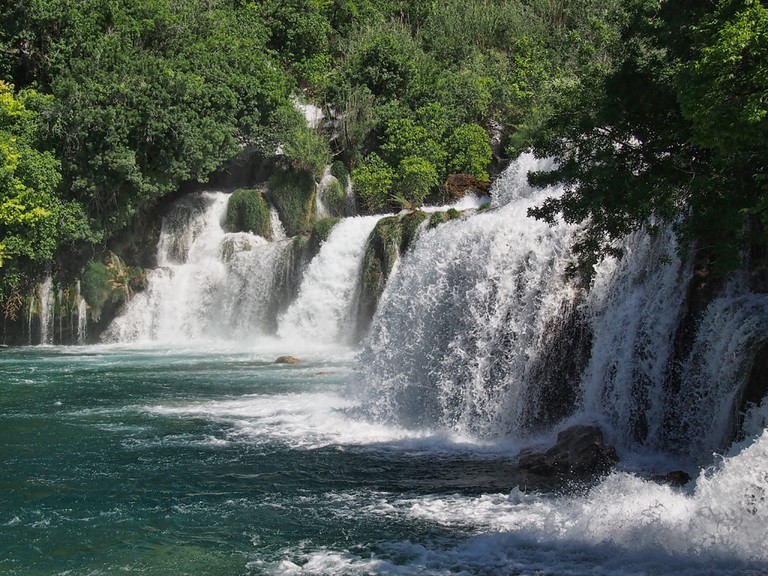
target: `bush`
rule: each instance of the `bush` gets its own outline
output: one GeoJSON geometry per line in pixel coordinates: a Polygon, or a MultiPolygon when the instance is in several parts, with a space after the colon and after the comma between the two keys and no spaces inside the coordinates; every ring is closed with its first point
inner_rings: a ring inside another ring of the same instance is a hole
{"type": "Polygon", "coordinates": [[[262,191],[254,189],[238,189],[230,196],[227,208],[225,224],[226,229],[231,232],[249,232],[263,237],[270,240],[272,236],[270,207],[262,191]]]}
{"type": "Polygon", "coordinates": [[[316,186],[311,174],[305,171],[279,170],[269,179],[268,184],[270,197],[279,215],[286,232],[290,236],[309,233],[315,217],[316,186]]]}
{"type": "Polygon", "coordinates": [[[352,177],[356,193],[363,205],[368,211],[375,212],[380,211],[387,206],[394,177],[394,172],[377,154],[372,153],[365,159],[364,163],[352,172],[352,177]]]}
{"type": "Polygon", "coordinates": [[[489,182],[489,175],[486,169],[492,160],[492,150],[488,141],[488,135],[482,127],[476,124],[464,124],[455,129],[448,139],[447,146],[449,154],[448,165],[450,172],[468,174],[485,183],[489,182]]]}
{"type": "Polygon", "coordinates": [[[348,187],[350,175],[346,167],[343,162],[339,161],[334,161],[331,165],[330,173],[338,180],[342,187],[343,188],[348,187]]]}
{"type": "Polygon", "coordinates": [[[310,261],[318,253],[322,245],[328,238],[333,228],[340,220],[340,218],[334,217],[329,217],[318,220],[314,225],[305,246],[305,253],[310,261]]]}
{"type": "Polygon", "coordinates": [[[421,157],[412,156],[404,159],[400,162],[395,185],[397,201],[405,206],[420,207],[432,189],[439,185],[438,172],[432,163],[421,157]]]}

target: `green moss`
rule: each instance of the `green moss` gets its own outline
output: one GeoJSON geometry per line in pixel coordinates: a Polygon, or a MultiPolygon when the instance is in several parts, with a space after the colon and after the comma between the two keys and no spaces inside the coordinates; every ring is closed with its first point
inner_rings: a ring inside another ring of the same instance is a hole
{"type": "Polygon", "coordinates": [[[429,227],[433,228],[449,220],[448,214],[445,212],[435,212],[431,214],[429,221],[429,227]]]}
{"type": "Polygon", "coordinates": [[[128,267],[116,254],[108,253],[104,259],[90,261],[86,264],[81,281],[81,294],[90,308],[90,313],[93,320],[99,321],[103,312],[108,305],[115,309],[127,300],[134,293],[145,288],[147,280],[145,270],[139,267],[128,267]]]}
{"type": "Polygon", "coordinates": [[[339,161],[334,161],[331,166],[330,172],[339,182],[344,190],[348,186],[350,177],[349,173],[346,167],[343,162],[339,161]]]}
{"type": "Polygon", "coordinates": [[[435,212],[430,216],[429,225],[430,228],[433,228],[441,224],[457,218],[461,216],[461,212],[455,209],[451,208],[444,212],[435,212]]]}
{"type": "Polygon", "coordinates": [[[304,171],[279,170],[269,180],[268,184],[272,201],[278,212],[283,225],[288,235],[293,236],[300,234],[306,234],[310,232],[315,218],[315,202],[316,186],[311,173],[304,171]]]}
{"type": "Polygon", "coordinates": [[[307,260],[311,260],[319,252],[320,248],[330,235],[332,229],[341,219],[337,217],[329,217],[318,220],[314,225],[304,248],[307,260]]]}
{"type": "Polygon", "coordinates": [[[270,213],[270,207],[262,191],[254,189],[238,189],[230,196],[227,208],[225,224],[227,230],[231,232],[250,232],[271,240],[272,235],[270,213]]]}
{"type": "Polygon", "coordinates": [[[421,225],[427,218],[427,214],[419,210],[405,214],[405,215],[401,217],[402,237],[400,247],[401,253],[407,252],[412,244],[417,235],[421,225]]]}
{"type": "Polygon", "coordinates": [[[337,179],[332,179],[323,191],[323,203],[331,214],[335,216],[343,217],[348,215],[348,201],[345,189],[337,179]]]}

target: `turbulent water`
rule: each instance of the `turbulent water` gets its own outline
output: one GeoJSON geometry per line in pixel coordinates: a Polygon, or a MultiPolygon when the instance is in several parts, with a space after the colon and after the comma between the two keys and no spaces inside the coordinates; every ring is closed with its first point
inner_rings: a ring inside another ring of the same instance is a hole
{"type": "Polygon", "coordinates": [[[296,267],[290,239],[226,233],[220,225],[228,196],[212,192],[184,199],[166,219],[149,287],[108,330],[106,346],[64,348],[48,346],[0,350],[0,415],[2,476],[0,573],[9,574],[414,575],[762,575],[768,573],[768,402],[750,408],[744,418],[743,441],[732,446],[735,405],[749,374],[751,353],[768,335],[768,297],[750,292],[743,278],[735,276],[697,319],[686,350],[676,342],[686,313],[690,267],[676,256],[674,236],[662,226],[655,236],[639,233],[627,239],[624,260],[603,262],[589,291],[563,276],[576,227],[543,225],[526,217],[527,209],[559,190],[531,191],[525,184],[525,172],[542,164],[525,157],[498,182],[491,205],[429,230],[425,229],[393,271],[365,341],[353,342],[363,252],[377,218],[348,218],[339,223],[287,293],[285,277],[296,267]],[[516,469],[515,456],[522,447],[549,443],[557,431],[575,422],[597,423],[620,452],[620,466],[598,482],[573,484],[537,479],[516,469]],[[695,477],[685,488],[674,488],[649,481],[652,473],[684,468],[695,477]],[[273,364],[284,353],[299,357],[300,365],[273,364]]]}

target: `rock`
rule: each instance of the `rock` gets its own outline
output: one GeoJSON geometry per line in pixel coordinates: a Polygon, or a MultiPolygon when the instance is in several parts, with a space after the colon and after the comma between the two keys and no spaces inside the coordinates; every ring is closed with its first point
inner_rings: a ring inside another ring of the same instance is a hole
{"type": "Polygon", "coordinates": [[[489,188],[489,184],[481,181],[474,176],[466,174],[450,174],[445,182],[444,187],[450,198],[454,200],[458,200],[466,194],[471,193],[479,195],[484,195],[488,193],[489,188]]]}
{"type": "Polygon", "coordinates": [[[665,474],[656,475],[652,476],[651,480],[660,484],[668,484],[674,486],[683,486],[691,480],[691,476],[687,472],[679,470],[671,471],[665,474]]]}
{"type": "Polygon", "coordinates": [[[292,356],[286,355],[277,358],[274,362],[276,364],[284,364],[295,365],[301,363],[298,359],[292,356]]]}
{"type": "Polygon", "coordinates": [[[529,472],[544,476],[560,475],[587,476],[605,472],[618,462],[618,457],[614,448],[604,442],[602,432],[597,426],[578,425],[565,429],[559,433],[555,445],[545,452],[539,453],[529,449],[521,452],[518,457],[518,467],[529,472]]]}

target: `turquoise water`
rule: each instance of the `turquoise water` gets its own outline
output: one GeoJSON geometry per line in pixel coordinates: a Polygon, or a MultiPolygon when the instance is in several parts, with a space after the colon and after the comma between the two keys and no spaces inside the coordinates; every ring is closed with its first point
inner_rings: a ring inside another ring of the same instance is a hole
{"type": "MultiPolygon", "coordinates": [[[[735,540],[709,546],[713,529],[692,524],[698,510],[712,505],[701,494],[677,492],[620,472],[588,491],[558,493],[543,485],[520,491],[511,456],[515,447],[507,443],[487,444],[437,431],[408,431],[366,421],[352,381],[353,354],[345,352],[307,357],[299,366],[274,365],[272,352],[181,351],[96,347],[92,348],[20,348],[0,351],[0,531],[0,573],[9,575],[192,574],[482,574],[764,574],[766,565],[760,538],[765,536],[763,508],[739,521],[735,540]],[[746,529],[755,542],[737,532],[746,529]]],[[[749,457],[761,471],[766,462],[749,457]]]]}

